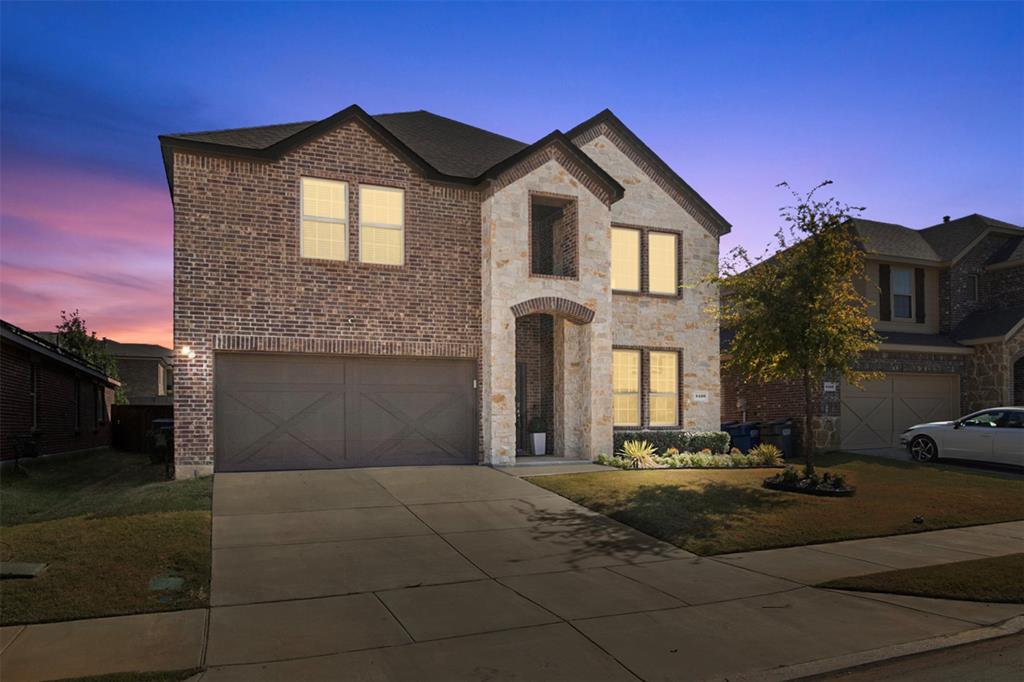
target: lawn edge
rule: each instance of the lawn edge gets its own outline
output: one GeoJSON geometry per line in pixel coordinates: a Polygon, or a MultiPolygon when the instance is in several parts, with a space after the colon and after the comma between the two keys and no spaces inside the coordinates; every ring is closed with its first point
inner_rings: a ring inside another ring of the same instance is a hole
{"type": "Polygon", "coordinates": [[[730,677],[733,682],[757,681],[764,682],[810,679],[816,679],[827,674],[870,667],[874,664],[909,658],[923,654],[1018,634],[1024,631],[1024,616],[1016,616],[997,624],[973,628],[955,633],[843,655],[775,668],[770,670],[745,673],[730,677]]]}

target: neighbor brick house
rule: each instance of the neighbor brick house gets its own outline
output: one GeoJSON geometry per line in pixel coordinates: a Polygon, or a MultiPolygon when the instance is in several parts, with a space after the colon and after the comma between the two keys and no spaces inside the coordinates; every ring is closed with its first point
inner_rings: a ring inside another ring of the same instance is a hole
{"type": "MultiPolygon", "coordinates": [[[[870,448],[896,446],[900,433],[913,424],[950,419],[986,407],[1024,404],[1024,228],[976,214],[918,230],[894,224],[858,219],[851,221],[866,254],[866,276],[857,289],[872,302],[869,311],[883,340],[878,351],[864,354],[857,368],[883,373],[883,377],[857,388],[836,377],[816,393],[816,442],[820,447],[870,448]]],[[[722,421],[745,419],[759,421],[804,415],[802,389],[794,383],[744,384],[733,370],[722,369],[722,421]]],[[[722,331],[723,353],[727,354],[731,335],[722,331]]]]}
{"type": "Polygon", "coordinates": [[[355,105],[321,121],[160,137],[175,212],[175,378],[176,456],[179,475],[217,471],[473,462],[514,464],[530,419],[542,419],[556,455],[586,459],[611,450],[613,428],[717,429],[719,418],[718,323],[706,311],[717,302],[717,293],[699,282],[717,267],[719,238],[730,225],[608,110],[563,133],[557,130],[530,145],[423,111],[371,116],[355,105]]]}
{"type": "Polygon", "coordinates": [[[107,446],[111,443],[110,411],[117,382],[106,376],[102,370],[46,340],[5,321],[0,321],[0,435],[0,459],[14,459],[20,446],[29,446],[39,455],[69,452],[107,446]]]}

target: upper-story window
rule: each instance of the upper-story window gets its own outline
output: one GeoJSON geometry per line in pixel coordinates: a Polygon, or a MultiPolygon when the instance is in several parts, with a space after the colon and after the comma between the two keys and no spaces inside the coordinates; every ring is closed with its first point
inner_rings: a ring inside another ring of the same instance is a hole
{"type": "Polygon", "coordinates": [[[335,260],[347,260],[347,185],[343,182],[312,178],[301,178],[301,257],[335,260]]]}
{"type": "Polygon", "coordinates": [[[611,256],[611,285],[613,290],[635,292],[640,292],[640,278],[641,269],[640,250],[641,230],[613,227],[611,231],[612,235],[611,256]]]}
{"type": "Polygon", "coordinates": [[[893,317],[899,319],[912,319],[914,309],[913,302],[914,278],[912,269],[906,268],[893,268],[891,280],[892,286],[892,305],[893,317]]]}
{"type": "Polygon", "coordinates": [[[612,265],[611,280],[613,291],[675,296],[679,294],[679,264],[678,253],[679,235],[674,233],[615,226],[612,230],[611,259],[612,265]]]}
{"type": "Polygon", "coordinates": [[[970,274],[967,278],[967,300],[971,302],[976,302],[979,298],[979,275],[975,274],[970,274]]]}
{"type": "Polygon", "coordinates": [[[404,264],[404,191],[400,189],[363,185],[360,189],[360,242],[359,246],[360,260],[369,263],[400,265],[404,264]]]}
{"type": "Polygon", "coordinates": [[[576,200],[572,197],[531,192],[529,213],[530,217],[530,275],[538,275],[569,278],[575,278],[577,274],[578,248],[577,206],[576,200]]]}
{"type": "Polygon", "coordinates": [[[648,237],[648,293],[671,295],[678,295],[678,235],[672,233],[656,232],[649,232],[648,237]]]}

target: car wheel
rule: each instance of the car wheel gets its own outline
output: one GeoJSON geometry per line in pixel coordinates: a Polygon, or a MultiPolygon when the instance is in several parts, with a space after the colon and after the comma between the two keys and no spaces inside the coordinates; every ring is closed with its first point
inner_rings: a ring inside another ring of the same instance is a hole
{"type": "Polygon", "coordinates": [[[920,435],[913,438],[910,445],[910,451],[913,458],[918,461],[923,462],[927,462],[934,461],[937,457],[937,447],[935,441],[926,436],[920,435]]]}

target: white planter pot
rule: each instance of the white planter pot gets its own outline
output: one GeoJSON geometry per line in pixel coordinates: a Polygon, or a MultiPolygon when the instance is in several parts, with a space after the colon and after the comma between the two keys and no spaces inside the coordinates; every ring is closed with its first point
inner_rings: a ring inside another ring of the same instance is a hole
{"type": "Polygon", "coordinates": [[[546,454],[546,433],[530,433],[530,437],[531,453],[536,456],[541,456],[546,454]]]}

